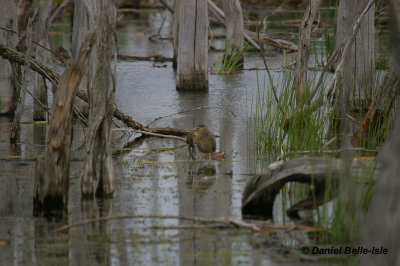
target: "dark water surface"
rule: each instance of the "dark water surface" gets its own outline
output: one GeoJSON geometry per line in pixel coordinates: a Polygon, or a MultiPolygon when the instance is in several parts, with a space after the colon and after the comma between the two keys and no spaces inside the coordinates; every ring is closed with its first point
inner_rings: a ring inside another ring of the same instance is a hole
{"type": "MultiPolygon", "coordinates": [[[[84,155],[84,134],[88,132],[77,123],[74,130],[74,139],[71,166],[70,190],[67,220],[38,218],[32,216],[33,181],[36,155],[44,149],[46,125],[23,124],[19,142],[14,147],[9,144],[10,119],[0,116],[0,265],[95,265],[99,264],[128,265],[304,265],[311,263],[300,256],[295,246],[302,244],[290,239],[284,234],[254,234],[247,230],[209,228],[183,229],[179,228],[193,223],[176,219],[119,219],[86,224],[56,234],[53,230],[63,225],[77,222],[89,218],[126,215],[167,215],[212,218],[230,218],[241,219],[241,206],[242,192],[247,181],[255,171],[252,126],[249,121],[257,92],[257,74],[263,81],[265,72],[243,71],[230,76],[218,75],[209,75],[209,93],[177,92],[175,88],[175,75],[170,62],[165,63],[142,61],[119,61],[117,65],[117,84],[115,100],[118,108],[144,124],[158,117],[202,106],[217,106],[233,112],[235,116],[221,109],[207,108],[165,118],[153,123],[152,127],[192,128],[203,123],[217,136],[217,151],[225,151],[225,161],[198,159],[193,163],[183,142],[175,140],[155,138],[137,139],[139,135],[113,131],[114,141],[115,190],[113,199],[102,201],[80,201],[80,177],[84,155]],[[225,175],[231,169],[234,175],[225,175]]],[[[172,43],[167,40],[149,41],[148,37],[157,32],[164,16],[168,16],[160,35],[168,37],[171,27],[170,16],[166,13],[140,13],[135,17],[128,13],[122,20],[123,26],[118,30],[119,53],[125,55],[148,56],[157,54],[172,57],[172,43]]],[[[248,53],[245,59],[245,68],[264,67],[257,54],[248,53]]],[[[268,57],[270,68],[279,67],[283,62],[283,54],[271,51],[268,57]]],[[[28,97],[22,121],[32,121],[32,100],[28,97]]],[[[52,39],[56,46],[67,38],[54,34],[52,39]]],[[[210,67],[219,54],[212,52],[209,59],[210,67]]],[[[281,79],[282,72],[272,71],[275,81],[281,79]]],[[[306,239],[305,234],[298,238],[306,239]]],[[[279,205],[277,214],[281,212],[279,205]]]]}

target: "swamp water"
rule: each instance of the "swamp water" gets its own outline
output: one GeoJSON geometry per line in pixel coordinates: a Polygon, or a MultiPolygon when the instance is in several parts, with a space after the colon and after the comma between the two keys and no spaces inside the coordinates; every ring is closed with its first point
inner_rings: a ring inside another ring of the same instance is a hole
{"type": "MultiPolygon", "coordinates": [[[[0,116],[0,265],[95,265],[99,264],[128,265],[307,265],[316,262],[311,258],[302,256],[298,250],[299,244],[286,234],[255,234],[246,229],[196,228],[183,228],[194,224],[190,221],[156,218],[118,219],[81,225],[62,232],[53,232],[57,228],[89,218],[130,215],[178,216],[212,218],[232,218],[240,220],[242,193],[247,181],[255,171],[256,159],[253,143],[253,127],[249,122],[258,88],[257,77],[264,80],[264,71],[241,71],[233,75],[209,75],[209,93],[177,92],[175,88],[175,75],[170,62],[166,63],[142,61],[118,61],[115,101],[118,108],[144,124],[158,117],[202,106],[217,106],[233,112],[234,116],[229,112],[216,108],[206,108],[161,119],[153,123],[152,127],[192,128],[203,123],[217,136],[217,151],[225,151],[225,161],[198,159],[193,163],[183,142],[168,139],[152,138],[138,138],[140,134],[130,134],[115,130],[113,143],[115,175],[115,190],[113,199],[102,201],[81,201],[80,190],[80,177],[85,151],[84,135],[88,131],[76,123],[74,129],[73,151],[71,157],[70,189],[67,221],[32,216],[32,201],[35,158],[44,148],[47,124],[23,124],[18,144],[12,146],[9,142],[9,131],[11,120],[0,116]]],[[[169,40],[149,41],[148,36],[157,33],[164,17],[167,17],[160,35],[168,36],[171,28],[170,17],[166,12],[140,13],[133,18],[129,13],[122,20],[123,25],[118,31],[119,53],[124,55],[149,56],[157,54],[172,58],[172,46],[169,40]]],[[[247,53],[244,68],[263,67],[263,63],[256,53],[247,53]]],[[[284,56],[272,51],[267,57],[270,69],[279,68],[284,60],[284,56]]],[[[33,108],[32,100],[28,95],[22,121],[31,121],[33,108]]],[[[62,43],[67,48],[68,35],[52,33],[55,48],[62,43]]],[[[282,76],[282,72],[272,71],[274,81],[278,83],[282,76]]],[[[219,54],[211,52],[209,60],[211,66],[219,54]]],[[[276,216],[282,216],[281,206],[276,206],[276,216]]],[[[215,40],[215,47],[221,46],[222,40],[215,40]]],[[[54,65],[60,73],[60,66],[54,65]]],[[[27,88],[32,89],[32,81],[27,88]]]]}

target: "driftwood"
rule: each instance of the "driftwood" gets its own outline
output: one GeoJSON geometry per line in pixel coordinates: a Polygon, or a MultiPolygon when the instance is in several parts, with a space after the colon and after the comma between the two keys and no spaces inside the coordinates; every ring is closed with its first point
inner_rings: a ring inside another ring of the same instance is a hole
{"type": "Polygon", "coordinates": [[[177,219],[201,224],[203,226],[195,225],[162,226],[150,227],[156,229],[183,229],[212,228],[216,227],[223,228],[230,228],[234,227],[240,229],[246,229],[254,232],[273,233],[287,231],[318,231],[322,229],[308,226],[298,225],[285,225],[273,224],[269,222],[257,223],[252,223],[241,220],[230,218],[220,218],[210,219],[198,217],[179,216],[169,215],[160,216],[154,215],[122,215],[120,216],[110,216],[88,219],[60,227],[54,230],[54,232],[61,232],[71,228],[93,223],[116,220],[127,219],[177,219]]]}
{"type": "MultiPolygon", "coordinates": [[[[297,51],[298,49],[297,45],[296,45],[291,42],[284,40],[279,39],[275,39],[271,38],[264,34],[260,34],[259,39],[259,40],[261,43],[273,46],[277,48],[283,49],[291,51],[297,51]]],[[[246,30],[246,33],[254,38],[256,37],[256,33],[246,30]]]]}
{"type": "Polygon", "coordinates": [[[124,55],[118,54],[117,58],[120,60],[133,61],[145,61],[164,62],[172,62],[173,60],[173,58],[167,57],[160,55],[155,55],[143,57],[141,56],[136,56],[124,55]]]}
{"type": "MultiPolygon", "coordinates": [[[[169,135],[184,136],[191,131],[189,129],[167,128],[149,128],[140,123],[139,121],[135,120],[130,116],[124,113],[116,107],[114,107],[113,116],[117,119],[121,121],[128,127],[133,129],[146,131],[154,133],[169,135]]],[[[31,58],[29,62],[29,66],[33,71],[37,72],[43,76],[51,82],[56,85],[58,84],[60,77],[57,73],[48,67],[36,60],[31,58]]],[[[13,62],[23,65],[25,64],[25,55],[15,50],[0,44],[0,56],[13,62]]],[[[86,102],[88,102],[88,98],[86,93],[81,90],[77,90],[76,96],[86,102]]]]}
{"type": "MultiPolygon", "coordinates": [[[[329,178],[333,186],[341,178],[344,164],[343,160],[326,158],[306,158],[296,159],[282,164],[277,169],[265,174],[259,175],[254,177],[247,183],[242,200],[242,211],[243,215],[251,215],[265,217],[271,219],[273,218],[273,206],[275,198],[283,186],[288,182],[296,182],[313,184],[315,189],[315,195],[323,195],[325,183],[329,178]]],[[[300,201],[289,209],[287,213],[294,214],[298,211],[311,208],[315,206],[309,195],[307,198],[300,201]]],[[[316,201],[317,205],[322,203],[322,199],[316,201]]],[[[364,162],[357,162],[358,165],[364,162]]]]}

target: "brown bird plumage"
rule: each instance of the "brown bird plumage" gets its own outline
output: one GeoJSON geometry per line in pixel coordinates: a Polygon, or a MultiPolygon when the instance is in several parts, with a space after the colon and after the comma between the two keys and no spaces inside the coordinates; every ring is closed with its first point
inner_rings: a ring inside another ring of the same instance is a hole
{"type": "Polygon", "coordinates": [[[193,159],[194,159],[194,157],[192,153],[194,148],[194,144],[196,144],[198,150],[202,153],[209,153],[211,158],[211,153],[216,151],[216,142],[214,134],[211,133],[205,125],[201,125],[197,127],[194,130],[188,134],[186,141],[189,145],[189,151],[193,159]]]}

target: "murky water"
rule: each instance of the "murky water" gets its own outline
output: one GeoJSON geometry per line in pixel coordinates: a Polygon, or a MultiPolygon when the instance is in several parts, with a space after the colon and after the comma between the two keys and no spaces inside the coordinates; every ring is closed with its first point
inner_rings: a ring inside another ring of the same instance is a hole
{"type": "MultiPolygon", "coordinates": [[[[117,67],[117,86],[115,99],[117,107],[145,125],[157,117],[203,106],[221,107],[234,113],[215,108],[206,108],[165,118],[153,123],[152,127],[192,128],[203,123],[217,136],[217,151],[225,151],[225,161],[203,159],[191,160],[183,142],[174,140],[154,138],[138,139],[138,134],[131,134],[114,131],[114,143],[115,190],[113,199],[104,201],[80,201],[80,177],[84,147],[84,129],[79,125],[75,126],[71,171],[68,213],[68,221],[49,220],[32,216],[33,181],[36,155],[44,149],[46,125],[23,124],[19,142],[14,147],[9,144],[9,119],[0,116],[0,256],[2,265],[45,264],[95,265],[100,264],[125,265],[267,265],[310,264],[299,256],[297,249],[290,247],[287,235],[279,234],[254,234],[247,230],[202,228],[181,229],[193,223],[176,219],[153,219],[143,218],[110,220],[79,226],[57,233],[53,230],[61,226],[96,217],[131,215],[167,215],[212,218],[230,218],[241,219],[241,206],[242,192],[246,182],[254,171],[254,157],[252,131],[249,119],[257,91],[257,74],[263,79],[264,72],[244,71],[229,76],[209,75],[209,93],[177,92],[175,88],[175,74],[171,63],[135,62],[119,61],[117,67]],[[224,174],[232,170],[232,175],[224,174]]],[[[149,41],[148,36],[157,33],[164,17],[167,17],[160,35],[168,37],[171,27],[170,17],[168,13],[153,12],[136,15],[126,14],[122,20],[123,26],[118,30],[119,53],[126,55],[148,56],[157,54],[172,57],[172,43],[167,40],[149,41]]],[[[249,53],[245,59],[245,68],[264,67],[258,55],[249,53]]],[[[271,68],[282,66],[284,56],[272,51],[267,58],[271,68]]],[[[32,121],[32,101],[28,95],[23,121],[32,121]]],[[[68,40],[68,35],[53,33],[54,48],[68,40]]],[[[272,71],[274,78],[278,83],[282,72],[272,71]]],[[[210,67],[219,54],[210,53],[210,67]]]]}

